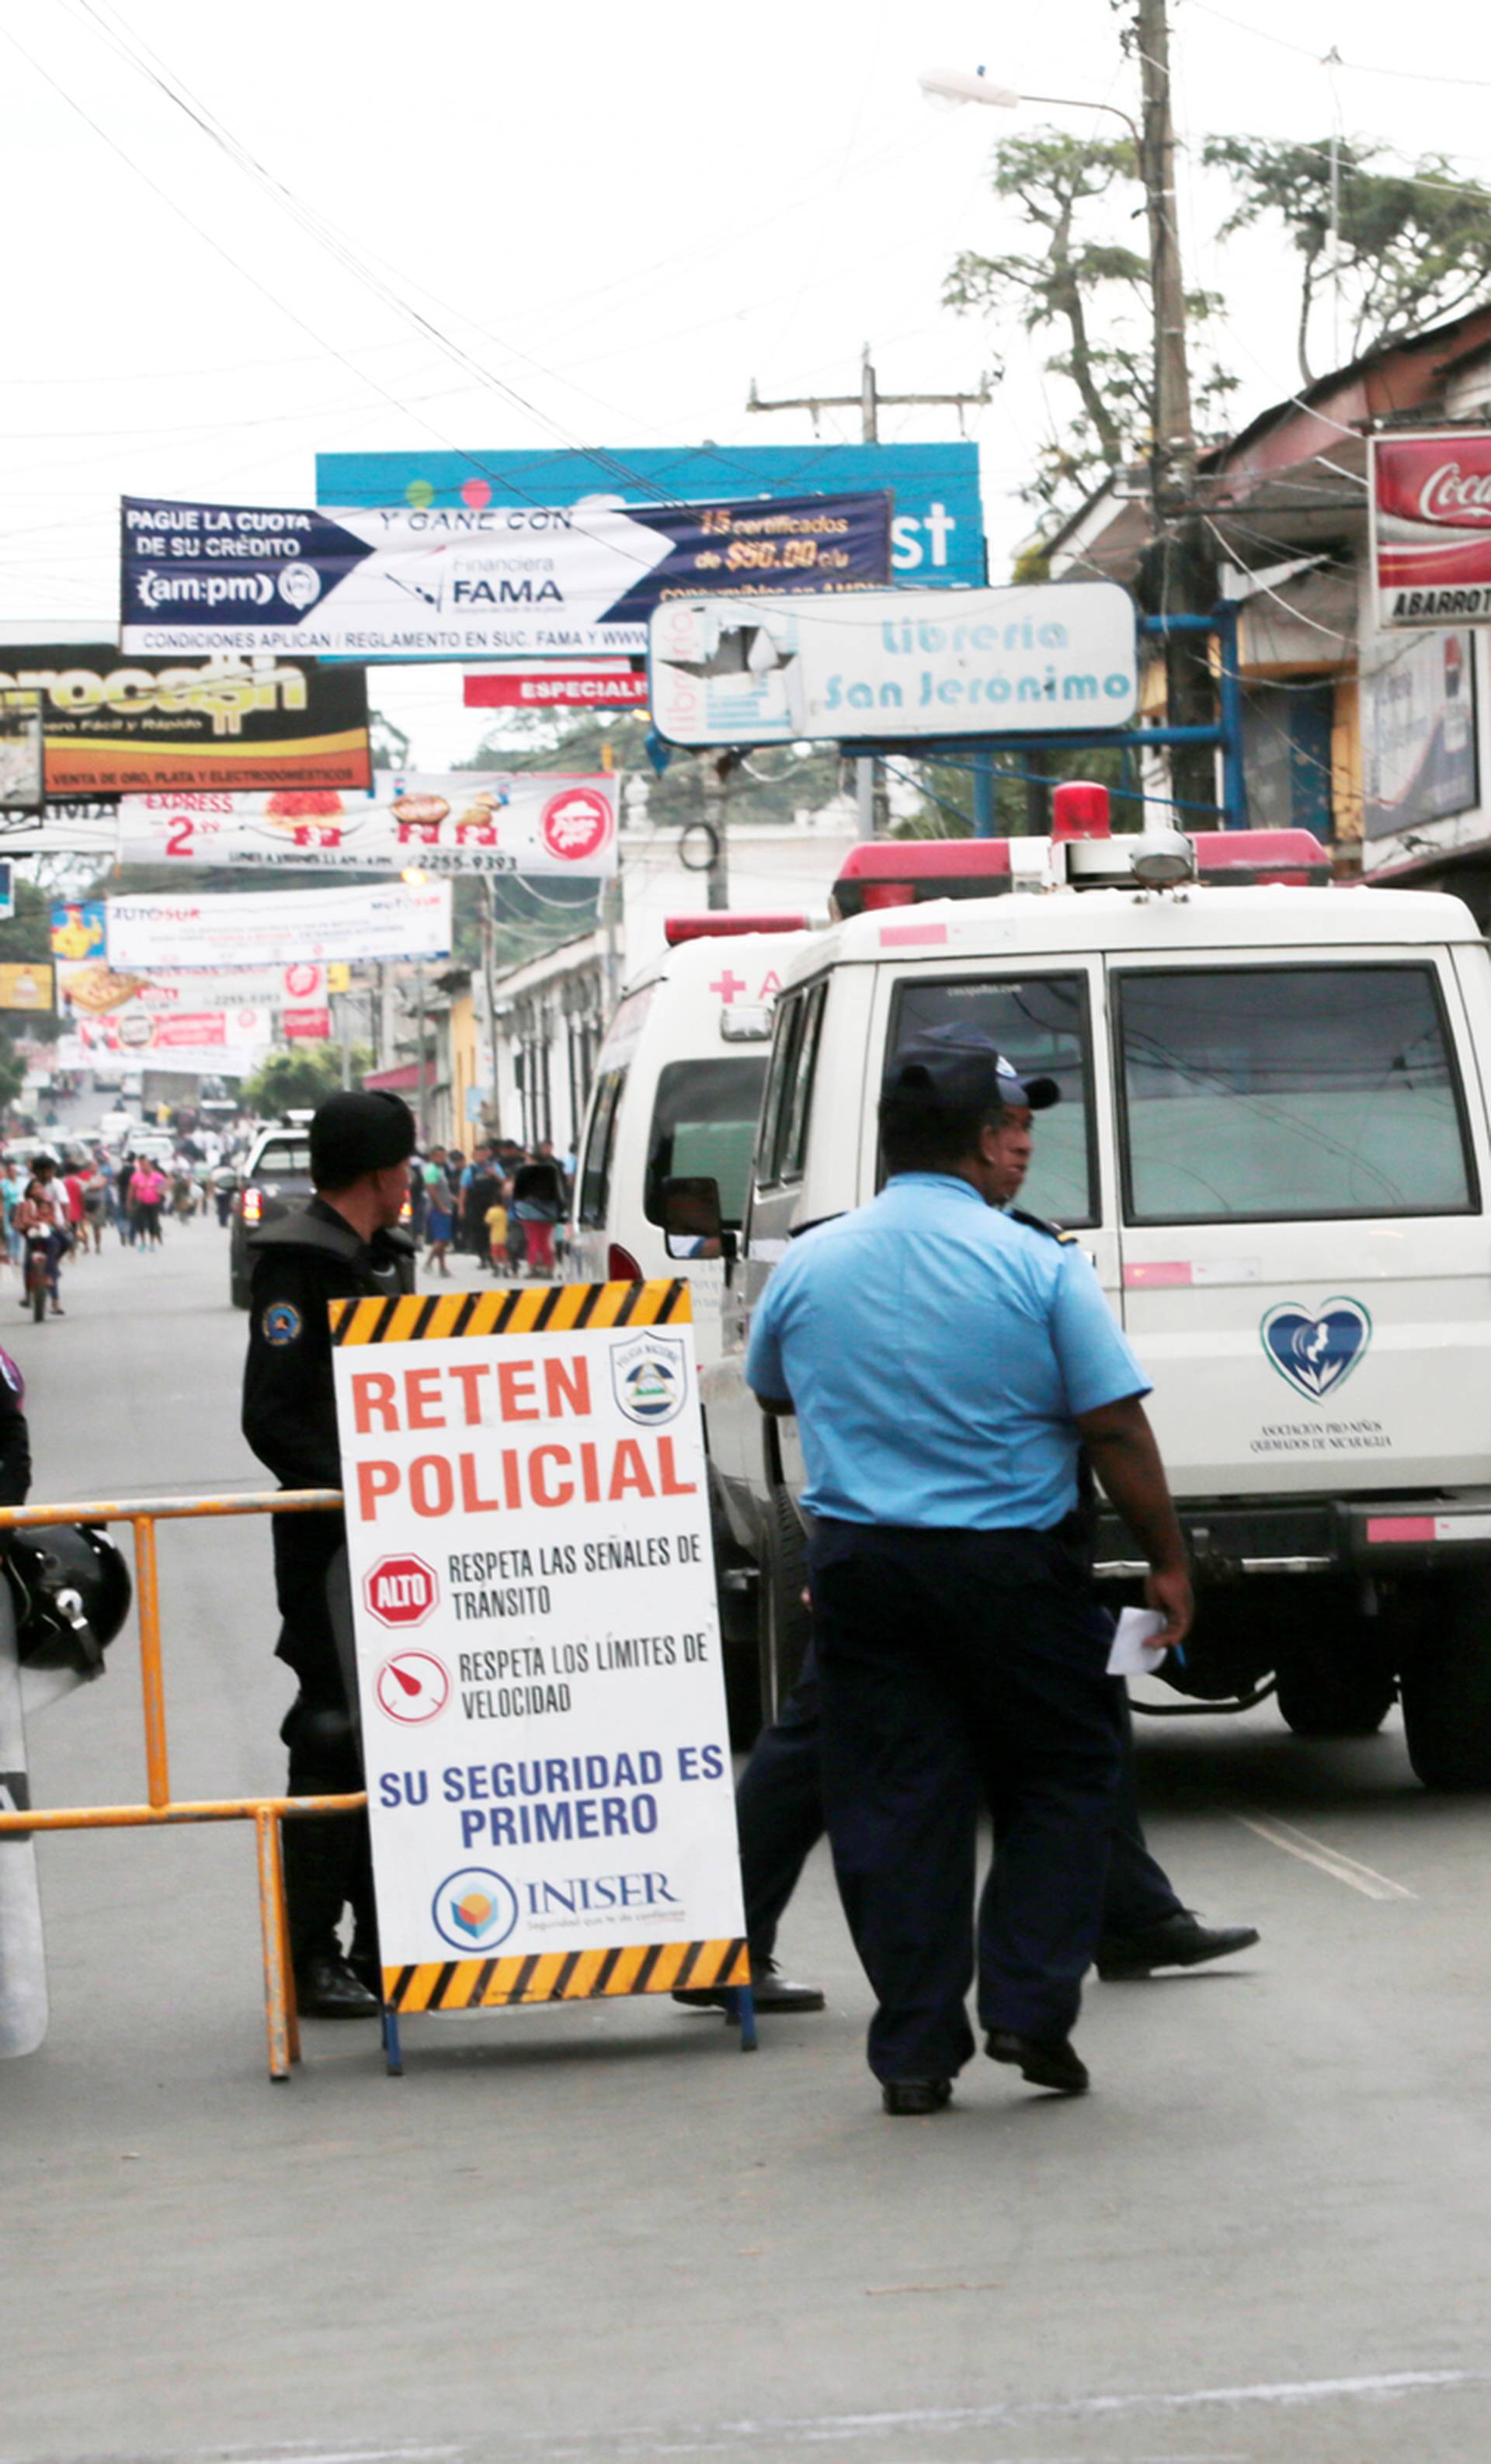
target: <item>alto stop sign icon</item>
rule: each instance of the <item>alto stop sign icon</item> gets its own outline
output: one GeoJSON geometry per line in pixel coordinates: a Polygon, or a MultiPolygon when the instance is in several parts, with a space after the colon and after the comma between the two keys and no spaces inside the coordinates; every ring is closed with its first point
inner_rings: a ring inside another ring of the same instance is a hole
{"type": "Polygon", "coordinates": [[[439,1595],[434,1571],[414,1554],[393,1554],[379,1559],[363,1578],[364,1600],[370,1615],[386,1627],[404,1630],[419,1626],[434,1612],[439,1595]]]}

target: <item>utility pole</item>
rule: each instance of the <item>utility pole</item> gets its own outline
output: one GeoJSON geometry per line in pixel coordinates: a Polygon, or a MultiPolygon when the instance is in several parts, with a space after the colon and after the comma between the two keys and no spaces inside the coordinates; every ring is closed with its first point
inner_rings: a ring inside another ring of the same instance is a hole
{"type": "MultiPolygon", "coordinates": [[[[1143,589],[1149,613],[1208,614],[1216,601],[1217,572],[1213,543],[1196,506],[1197,447],[1193,429],[1187,344],[1187,317],[1176,200],[1168,50],[1168,0],[1136,0],[1135,31],[1142,78],[1141,168],[1146,193],[1151,266],[1154,397],[1151,487],[1156,538],[1143,589]]],[[[1181,632],[1166,639],[1167,714],[1170,726],[1213,725],[1216,706],[1210,663],[1197,636],[1181,632]]],[[[1181,804],[1215,805],[1215,750],[1208,745],[1176,745],[1168,752],[1172,791],[1181,804]]],[[[1180,826],[1200,825],[1184,811],[1178,817],[1180,826]]]]}
{"type": "MultiPolygon", "coordinates": [[[[746,408],[749,412],[772,412],[790,409],[809,409],[817,433],[819,415],[824,408],[859,408],[862,444],[879,443],[879,414],[881,407],[927,406],[957,407],[960,432],[964,432],[964,408],[987,405],[991,398],[989,377],[981,378],[978,392],[884,394],[879,390],[868,342],[862,349],[860,392],[855,396],[761,399],[752,378],[746,408]]],[[[872,759],[858,759],[856,762],[859,836],[865,840],[884,834],[888,824],[888,803],[884,789],[882,765],[872,759]]]]}

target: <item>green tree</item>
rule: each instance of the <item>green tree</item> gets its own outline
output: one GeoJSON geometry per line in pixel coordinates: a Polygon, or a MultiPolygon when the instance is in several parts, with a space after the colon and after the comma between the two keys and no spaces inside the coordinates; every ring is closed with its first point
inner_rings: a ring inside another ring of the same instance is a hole
{"type": "MultiPolygon", "coordinates": [[[[1348,356],[1354,359],[1368,348],[1457,314],[1485,294],[1491,272],[1491,189],[1457,175],[1454,165],[1436,154],[1420,159],[1410,173],[1374,169],[1385,149],[1375,141],[1341,139],[1337,144],[1340,210],[1339,275],[1343,306],[1349,319],[1348,356]]],[[[1296,324],[1297,356],[1304,383],[1313,381],[1310,332],[1314,311],[1335,283],[1337,251],[1332,245],[1331,143],[1279,143],[1245,137],[1213,137],[1202,148],[1205,163],[1229,174],[1237,198],[1218,235],[1222,239],[1265,224],[1281,225],[1299,259],[1300,282],[1296,324]]]]}
{"type": "MultiPolygon", "coordinates": [[[[275,1049],[253,1075],[243,1081],[243,1097],[261,1115],[274,1115],[291,1109],[312,1109],[342,1086],[341,1050],[326,1044],[309,1045],[302,1050],[275,1049]]],[[[353,1077],[371,1066],[371,1056],[361,1048],[353,1056],[353,1077]]]]}
{"type": "MultiPolygon", "coordinates": [[[[1022,495],[1049,519],[1057,519],[1116,467],[1146,456],[1154,429],[1148,257],[1111,234],[1117,217],[1130,221],[1144,207],[1134,147],[1130,140],[1083,140],[1048,127],[1012,138],[994,147],[990,177],[991,189],[1030,234],[1030,244],[990,256],[968,251],[956,257],[945,283],[944,301],[959,313],[1017,319],[1029,334],[1053,334],[1058,344],[1044,363],[1047,373],[1067,385],[1022,495]]],[[[1199,414],[1214,411],[1236,382],[1204,355],[1193,368],[1192,393],[1199,414]]],[[[1217,303],[1198,292],[1188,300],[1192,326],[1202,330],[1217,303]]]]}

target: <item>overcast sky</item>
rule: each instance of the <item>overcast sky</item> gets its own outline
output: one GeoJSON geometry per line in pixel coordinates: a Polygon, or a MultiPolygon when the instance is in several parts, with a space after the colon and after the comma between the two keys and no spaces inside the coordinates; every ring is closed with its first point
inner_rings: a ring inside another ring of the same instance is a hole
{"type": "MultiPolygon", "coordinates": [[[[991,78],[1023,90],[1138,107],[1110,0],[1045,0],[1039,9],[930,0],[915,10],[837,0],[756,0],[727,11],[677,0],[518,7],[510,0],[264,0],[234,11],[176,0],[0,0],[9,216],[0,393],[0,619],[50,624],[114,615],[120,494],[308,505],[316,451],[796,441],[812,433],[807,414],[746,418],[746,393],[854,392],[861,343],[871,341],[886,391],[969,388],[995,356],[1007,371],[993,402],[969,421],[982,451],[993,579],[1030,521],[1014,495],[1052,410],[1032,344],[943,311],[941,280],[956,251],[1015,243],[982,176],[994,139],[1046,120],[1099,134],[1101,114],[930,110],[916,87],[923,67],[986,63],[991,78]],[[174,74],[296,206],[334,230],[323,245],[151,81],[151,55],[174,74]]],[[[1338,123],[1411,158],[1436,147],[1491,181],[1491,30],[1464,0],[1174,1],[1178,128],[1195,148],[1213,130],[1312,139],[1338,123]]],[[[1239,422],[1293,386],[1293,295],[1276,241],[1214,246],[1227,194],[1186,157],[1180,189],[1188,279],[1226,294],[1239,422]]],[[[435,770],[475,742],[455,670],[396,672],[374,696],[412,732],[419,765],[435,770]]],[[[955,436],[948,411],[888,412],[887,438],[955,436]]],[[[857,438],[856,413],[827,413],[823,433],[857,438]]]]}

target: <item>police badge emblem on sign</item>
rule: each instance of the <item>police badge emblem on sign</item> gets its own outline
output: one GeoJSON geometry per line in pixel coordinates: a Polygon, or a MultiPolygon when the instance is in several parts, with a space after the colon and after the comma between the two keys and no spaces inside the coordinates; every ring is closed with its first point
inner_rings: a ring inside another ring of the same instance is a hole
{"type": "Polygon", "coordinates": [[[673,1420],[682,1409],[688,1396],[687,1339],[660,1334],[648,1330],[611,1352],[611,1373],[616,1403],[628,1419],[644,1426],[658,1426],[673,1420]]]}

